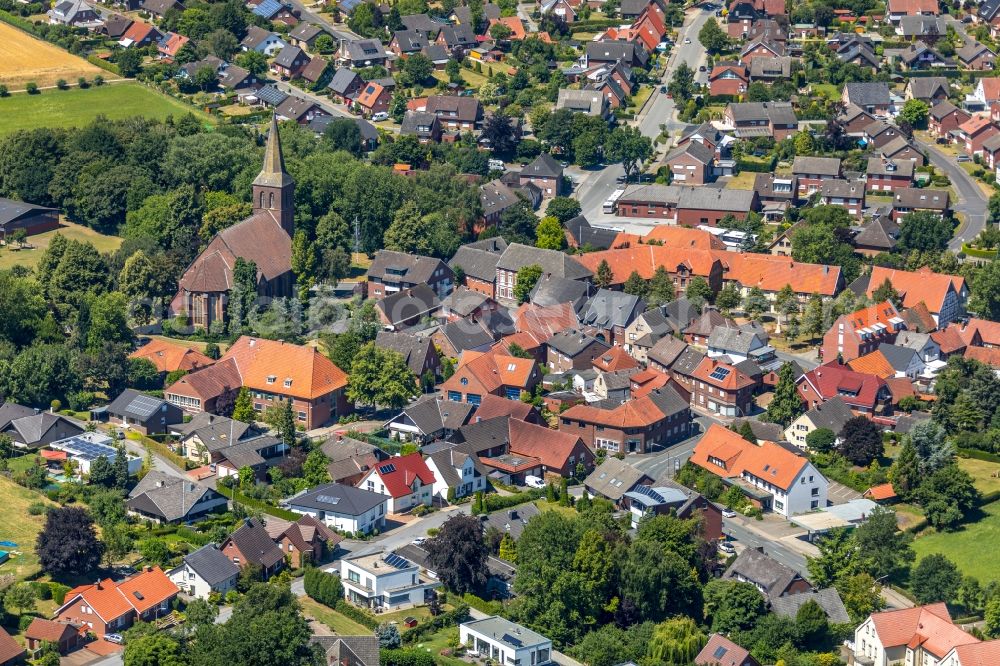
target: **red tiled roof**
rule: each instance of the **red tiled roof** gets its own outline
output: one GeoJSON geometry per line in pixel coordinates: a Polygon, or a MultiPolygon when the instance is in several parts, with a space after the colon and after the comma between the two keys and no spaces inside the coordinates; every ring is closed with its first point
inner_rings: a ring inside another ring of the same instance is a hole
{"type": "Polygon", "coordinates": [[[393,457],[376,465],[374,471],[382,481],[390,495],[395,498],[407,496],[412,492],[412,484],[418,477],[423,485],[432,485],[435,480],[434,475],[428,467],[419,453],[412,453],[404,456],[393,457]]]}
{"type": "Polygon", "coordinates": [[[529,332],[538,340],[542,342],[546,341],[558,332],[578,326],[578,319],[571,303],[565,303],[552,306],[541,306],[530,303],[524,303],[513,314],[514,328],[519,332],[529,332]]]}
{"type": "MultiPolygon", "coordinates": [[[[973,136],[982,130],[992,125],[992,122],[989,116],[983,116],[975,115],[970,118],[957,128],[966,135],[973,136]]],[[[985,89],[989,89],[986,94],[987,99],[993,99],[1000,94],[1000,83],[992,79],[984,79],[982,81],[985,89]]]]}
{"type": "Polygon", "coordinates": [[[1000,348],[971,347],[967,347],[964,354],[965,358],[975,360],[995,368],[1000,368],[1000,348]]]}
{"type": "Polygon", "coordinates": [[[77,597],[82,597],[94,612],[103,620],[108,623],[133,611],[134,608],[125,596],[120,593],[112,579],[108,578],[93,584],[83,585],[72,589],[65,597],[64,607],[69,604],[77,597]]]}
{"type": "Polygon", "coordinates": [[[602,261],[607,261],[613,273],[612,284],[623,284],[634,270],[644,279],[651,279],[657,267],[664,266],[669,273],[677,273],[682,266],[692,274],[705,277],[709,276],[718,260],[711,251],[691,248],[681,248],[662,245],[639,245],[628,247],[589,253],[576,257],[577,261],[595,273],[602,261]]]}
{"type": "Polygon", "coordinates": [[[142,358],[148,360],[154,364],[159,372],[173,372],[177,370],[189,371],[202,367],[212,365],[215,361],[199,351],[183,344],[171,342],[160,339],[154,339],[130,354],[129,358],[142,358]]]}
{"type": "Polygon", "coordinates": [[[595,369],[607,372],[637,368],[639,367],[639,363],[625,351],[623,347],[617,346],[610,349],[599,357],[594,359],[592,364],[595,369]]]}
{"type": "Polygon", "coordinates": [[[751,657],[748,650],[743,648],[721,634],[713,634],[705,646],[696,657],[693,663],[697,666],[744,666],[751,657]],[[720,650],[725,650],[721,658],[717,655],[720,650]]]}
{"type": "Polygon", "coordinates": [[[566,465],[568,457],[573,455],[576,445],[582,441],[578,436],[512,418],[509,422],[509,448],[511,453],[521,456],[534,457],[540,459],[545,466],[551,469],[561,469],[566,465]]]}
{"type": "Polygon", "coordinates": [[[967,344],[963,337],[958,324],[952,323],[946,329],[934,331],[929,336],[940,346],[942,354],[950,354],[966,348],[967,344]]]}
{"type": "Polygon", "coordinates": [[[873,500],[878,501],[891,499],[897,496],[891,483],[883,483],[869,488],[864,494],[864,496],[873,500]]]}
{"type": "Polygon", "coordinates": [[[957,323],[950,324],[947,330],[955,330],[966,345],[979,345],[1000,346],[1000,323],[977,318],[970,318],[965,326],[957,323]],[[978,333],[978,341],[976,336],[978,333]]]}
{"type": "Polygon", "coordinates": [[[752,378],[731,365],[706,356],[699,363],[690,375],[695,378],[708,384],[730,391],[735,391],[756,384],[752,378]],[[710,376],[719,368],[729,369],[724,378],[720,379],[710,376]]]}
{"type": "Polygon", "coordinates": [[[452,390],[466,393],[469,384],[462,384],[463,378],[470,381],[475,379],[486,393],[492,393],[502,386],[518,387],[523,389],[528,388],[531,379],[537,368],[534,359],[525,359],[510,356],[498,348],[485,353],[479,354],[464,352],[459,366],[453,375],[441,385],[442,390],[452,390]]]}
{"type": "Polygon", "coordinates": [[[109,578],[94,584],[78,586],[67,593],[62,609],[69,605],[77,597],[82,597],[102,620],[110,622],[125,615],[134,610],[140,614],[173,597],[180,591],[159,567],[154,567],[118,583],[109,578]]]}
{"type": "Polygon", "coordinates": [[[24,634],[25,638],[41,641],[46,641],[57,643],[77,633],[77,629],[74,626],[67,623],[53,621],[43,618],[38,617],[34,618],[24,634]]]}
{"type": "Polygon", "coordinates": [[[939,12],[937,0],[889,0],[887,7],[889,13],[896,14],[904,14],[909,16],[930,14],[937,15],[939,12]]]}
{"type": "Polygon", "coordinates": [[[856,372],[877,376],[883,379],[887,379],[895,376],[895,370],[880,350],[875,351],[850,361],[847,364],[850,369],[856,372]]]}
{"type": "Polygon", "coordinates": [[[615,428],[629,428],[650,426],[665,418],[664,414],[648,395],[629,400],[617,406],[613,409],[608,409],[582,404],[575,405],[561,414],[566,418],[615,428]]]}
{"type": "Polygon", "coordinates": [[[927,651],[939,658],[943,657],[954,647],[967,644],[978,643],[978,639],[953,624],[945,604],[939,603],[930,605],[871,614],[871,619],[880,641],[885,648],[907,645],[921,646],[927,651]]]}
{"type": "Polygon", "coordinates": [[[0,626],[0,664],[11,662],[23,656],[26,651],[0,626]]]}
{"type": "Polygon", "coordinates": [[[957,646],[955,650],[959,663],[963,666],[995,666],[1000,663],[1000,640],[993,640],[985,642],[974,643],[957,646]]]}
{"type": "Polygon", "coordinates": [[[384,93],[385,89],[383,86],[375,82],[369,82],[357,98],[357,104],[368,109],[374,108],[380,96],[384,93]]]}
{"type": "Polygon", "coordinates": [[[481,403],[475,412],[474,417],[475,421],[486,420],[504,416],[508,416],[515,419],[526,420],[533,410],[533,405],[517,400],[513,400],[490,394],[482,396],[481,403]]]}
{"type": "Polygon", "coordinates": [[[791,257],[751,253],[725,252],[716,252],[715,255],[722,261],[725,270],[724,279],[737,281],[743,286],[749,288],[756,286],[766,292],[778,292],[786,285],[790,285],[795,292],[801,294],[810,294],[817,293],[824,296],[834,296],[840,283],[841,270],[839,266],[833,266],[795,262],[791,257]]]}
{"type": "Polygon", "coordinates": [[[844,365],[840,365],[836,361],[832,361],[808,372],[803,375],[801,381],[807,383],[818,392],[823,399],[829,399],[838,395],[850,406],[862,406],[870,409],[876,404],[879,389],[886,385],[884,380],[873,375],[856,372],[844,365]],[[841,391],[848,391],[857,395],[846,395],[841,391]]]}
{"type": "Polygon", "coordinates": [[[979,80],[983,86],[985,95],[986,101],[1000,99],[1000,80],[988,77],[985,77],[979,80]]]}
{"type": "Polygon", "coordinates": [[[692,462],[713,473],[726,478],[740,477],[745,471],[760,479],[764,479],[785,491],[789,488],[808,461],[804,458],[772,442],[763,442],[759,445],[752,444],[738,434],[718,424],[713,424],[697,444],[691,456],[692,462]],[[724,467],[712,461],[719,460],[724,462],[724,467]]]}

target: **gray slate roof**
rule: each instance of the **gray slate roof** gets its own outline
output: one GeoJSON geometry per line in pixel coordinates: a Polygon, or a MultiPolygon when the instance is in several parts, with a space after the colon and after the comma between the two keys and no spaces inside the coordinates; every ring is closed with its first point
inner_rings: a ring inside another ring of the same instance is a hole
{"type": "Polygon", "coordinates": [[[327,664],[350,664],[354,666],[380,666],[379,638],[373,634],[369,635],[348,636],[344,635],[326,636],[314,636],[310,637],[310,643],[318,645],[323,650],[327,664]]]}
{"type": "Polygon", "coordinates": [[[433,344],[429,339],[417,337],[404,332],[379,331],[375,340],[376,347],[395,351],[401,355],[412,372],[419,377],[423,373],[425,360],[428,354],[433,353],[433,344]]]}
{"type": "Polygon", "coordinates": [[[671,335],[667,335],[658,340],[646,354],[649,359],[669,368],[674,364],[677,360],[688,348],[688,344],[684,341],[674,337],[671,335]]]}
{"type": "Polygon", "coordinates": [[[6,430],[13,420],[39,413],[34,409],[11,401],[0,404],[0,431],[6,430]]]}
{"type": "Polygon", "coordinates": [[[779,616],[794,619],[799,609],[809,601],[814,601],[823,609],[831,623],[846,624],[850,622],[850,618],[837,590],[833,587],[820,590],[795,594],[777,598],[771,600],[771,610],[779,616]]]}
{"type": "Polygon", "coordinates": [[[195,504],[201,501],[206,494],[215,494],[214,490],[196,482],[171,475],[154,469],[149,471],[132,490],[126,503],[130,507],[151,514],[160,516],[162,520],[173,521],[183,519],[195,504]]]}
{"type": "Polygon", "coordinates": [[[299,507],[339,513],[346,515],[361,515],[385,502],[389,499],[386,495],[347,485],[335,483],[329,483],[306,490],[282,502],[293,509],[299,507]]]}
{"type": "Polygon", "coordinates": [[[274,59],[273,64],[287,68],[293,67],[296,60],[297,59],[304,54],[303,50],[297,46],[290,45],[283,48],[274,59]]]}
{"type": "Polygon", "coordinates": [[[259,564],[265,568],[270,568],[283,560],[283,553],[276,543],[272,540],[263,524],[258,519],[248,518],[239,528],[228,537],[227,542],[231,540],[237,547],[249,563],[259,564]]]}
{"type": "Polygon", "coordinates": [[[839,435],[844,426],[854,415],[845,401],[838,395],[829,400],[809,410],[806,415],[817,428],[825,428],[831,430],[835,435],[839,435]]]}
{"type": "Polygon", "coordinates": [[[466,424],[476,406],[466,403],[439,399],[434,395],[423,396],[402,411],[426,435],[431,435],[445,429],[455,430],[466,424]]]}
{"type": "Polygon", "coordinates": [[[772,602],[776,599],[797,579],[801,578],[798,573],[781,563],[753,548],[746,548],[736,559],[725,572],[722,579],[733,580],[738,580],[737,576],[755,583],[765,588],[765,597],[772,602]]]}
{"type": "Polygon", "coordinates": [[[167,405],[165,400],[147,395],[133,389],[126,389],[108,405],[107,409],[110,414],[118,416],[126,416],[138,419],[144,423],[159,411],[163,405],[167,405]]]}
{"type": "Polygon", "coordinates": [[[171,431],[178,434],[184,439],[194,436],[197,436],[210,452],[228,447],[247,436],[255,435],[250,424],[206,412],[201,412],[194,415],[189,422],[172,426],[171,431]]]}
{"type": "Polygon", "coordinates": [[[535,305],[545,307],[555,306],[565,303],[572,303],[575,311],[579,313],[588,300],[592,288],[590,284],[586,282],[547,275],[543,275],[538,281],[530,294],[530,302],[535,305]]]}
{"type": "Polygon", "coordinates": [[[606,249],[610,248],[618,234],[615,230],[592,226],[584,215],[579,215],[567,221],[564,226],[576,242],[579,247],[591,247],[597,249],[606,249]]]}
{"type": "Polygon", "coordinates": [[[737,430],[741,429],[744,423],[749,423],[755,439],[775,442],[783,440],[783,432],[782,427],[778,424],[760,421],[756,419],[742,418],[738,418],[733,421],[733,425],[737,430]]]}
{"type": "Polygon", "coordinates": [[[509,533],[515,541],[519,538],[525,526],[529,521],[541,512],[533,503],[519,505],[513,508],[494,512],[481,517],[484,529],[494,527],[502,533],[509,533]]]}
{"type": "Polygon", "coordinates": [[[883,82],[850,82],[845,84],[848,97],[850,103],[862,107],[867,106],[888,105],[890,101],[890,94],[888,85],[883,82]]]}
{"type": "Polygon", "coordinates": [[[552,156],[547,153],[542,153],[531,162],[525,166],[521,172],[522,176],[561,178],[563,173],[563,168],[552,156]]]}
{"type": "Polygon", "coordinates": [[[651,481],[653,480],[640,470],[622,460],[609,456],[585,479],[584,484],[586,488],[609,499],[614,502],[620,501],[625,492],[629,491],[645,479],[651,481]]]}
{"type": "Polygon", "coordinates": [[[893,344],[885,343],[881,343],[878,349],[894,369],[898,371],[904,371],[909,365],[913,358],[917,353],[914,349],[893,344]]]}
{"type": "Polygon", "coordinates": [[[226,581],[239,574],[240,568],[235,564],[219,550],[215,544],[208,544],[183,557],[183,561],[203,579],[210,585],[216,585],[226,581]]]}
{"type": "Polygon", "coordinates": [[[793,163],[792,170],[794,174],[801,175],[824,175],[836,177],[840,175],[841,166],[841,162],[840,158],[815,157],[803,156],[796,156],[793,163]]]}
{"type": "Polygon", "coordinates": [[[592,276],[591,271],[568,255],[560,251],[537,248],[516,243],[512,243],[506,248],[497,264],[497,268],[516,272],[521,268],[531,265],[538,265],[542,267],[544,273],[571,279],[586,279],[592,276]]]}
{"type": "Polygon", "coordinates": [[[640,297],[622,292],[600,289],[589,301],[580,317],[581,323],[602,328],[625,327],[634,320],[636,316],[646,310],[646,303],[640,297]]]}
{"type": "Polygon", "coordinates": [[[754,346],[754,342],[765,343],[765,341],[758,339],[756,335],[738,328],[718,327],[713,329],[708,339],[708,346],[712,348],[735,352],[745,356],[754,346]]]}
{"type": "Polygon", "coordinates": [[[47,433],[58,427],[55,437],[60,439],[83,433],[84,429],[84,424],[76,422],[63,416],[46,412],[20,417],[10,422],[10,426],[15,432],[12,439],[29,447],[40,446],[47,433]]]}
{"type": "Polygon", "coordinates": [[[496,276],[496,267],[501,255],[500,253],[479,249],[467,245],[459,247],[448,264],[453,270],[461,266],[465,275],[492,283],[496,276]]]}
{"type": "Polygon", "coordinates": [[[587,334],[580,330],[565,330],[557,333],[546,341],[546,345],[571,358],[574,357],[582,352],[595,342],[606,349],[611,349],[608,345],[587,334]]]}

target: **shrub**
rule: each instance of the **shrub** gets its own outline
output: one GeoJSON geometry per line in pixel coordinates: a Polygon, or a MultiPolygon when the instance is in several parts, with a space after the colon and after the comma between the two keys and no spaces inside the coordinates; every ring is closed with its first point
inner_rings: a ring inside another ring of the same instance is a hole
{"type": "Polygon", "coordinates": [[[96,77],[95,75],[93,82],[95,86],[100,86],[104,84],[104,77],[101,75],[97,75],[96,77]]]}
{"type": "Polygon", "coordinates": [[[18,624],[19,630],[22,632],[26,631],[33,621],[35,619],[33,615],[26,614],[19,616],[18,624]]]}
{"type": "Polygon", "coordinates": [[[69,586],[54,582],[50,582],[49,585],[52,600],[60,607],[64,602],[67,594],[71,588],[69,586]]]}
{"type": "Polygon", "coordinates": [[[26,92],[32,95],[40,93],[37,83],[33,81],[26,83],[26,92]]]}
{"type": "Polygon", "coordinates": [[[421,649],[413,648],[409,649],[380,650],[380,661],[387,666],[434,666],[435,662],[433,655],[421,649]]]}
{"type": "Polygon", "coordinates": [[[7,97],[10,95],[9,90],[7,86],[2,84],[0,84],[0,98],[7,97]]]}
{"type": "Polygon", "coordinates": [[[33,516],[43,515],[47,510],[47,506],[41,502],[35,502],[28,506],[28,513],[33,516]]]}
{"type": "Polygon", "coordinates": [[[79,88],[84,89],[88,88],[90,84],[89,83],[86,78],[82,76],[78,78],[77,84],[79,88]]]}
{"type": "Polygon", "coordinates": [[[60,90],[64,90],[68,89],[68,85],[67,80],[59,78],[56,83],[56,87],[60,90]]]}

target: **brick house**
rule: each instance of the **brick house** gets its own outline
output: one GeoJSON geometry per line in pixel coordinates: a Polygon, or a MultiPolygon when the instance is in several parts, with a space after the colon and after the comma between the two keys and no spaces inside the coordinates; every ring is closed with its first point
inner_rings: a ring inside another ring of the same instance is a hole
{"type": "Polygon", "coordinates": [[[997,135],[1000,131],[992,122],[988,116],[973,116],[968,120],[961,124],[958,128],[965,153],[971,157],[977,154],[981,154],[983,150],[983,144],[991,137],[997,135]]]}
{"type": "Polygon", "coordinates": [[[892,220],[898,223],[909,213],[915,211],[927,211],[942,216],[950,214],[949,191],[924,188],[902,188],[893,193],[892,220]]]}
{"type": "Polygon", "coordinates": [[[853,217],[860,218],[864,212],[866,187],[864,179],[852,181],[840,179],[824,181],[819,189],[819,202],[823,205],[830,205],[842,207],[853,217]]]}
{"type": "Polygon", "coordinates": [[[796,156],[792,166],[793,175],[797,178],[799,198],[806,198],[816,192],[824,182],[840,178],[841,172],[841,159],[835,158],[796,156]]]}
{"type": "Polygon", "coordinates": [[[691,414],[687,402],[681,394],[671,386],[665,386],[646,395],[609,408],[600,403],[589,405],[575,405],[559,415],[559,430],[580,437],[592,450],[602,449],[611,453],[647,453],[659,447],[668,446],[687,438],[691,431],[691,414]]]}
{"type": "Polygon", "coordinates": [[[870,299],[874,292],[887,278],[898,294],[904,308],[913,308],[923,302],[939,328],[964,315],[964,307],[969,295],[969,291],[964,278],[960,276],[935,273],[928,266],[915,271],[908,271],[874,266],[865,293],[870,299]]]}
{"type": "Polygon", "coordinates": [[[746,90],[749,83],[749,77],[746,66],[742,63],[730,62],[723,62],[716,65],[709,75],[709,87],[711,96],[727,95],[736,96],[742,95],[746,90]]]}
{"type": "Polygon", "coordinates": [[[236,565],[242,569],[253,567],[259,568],[265,581],[285,566],[284,554],[268,533],[266,529],[259,519],[247,518],[240,527],[226,538],[222,543],[219,550],[236,565]]]}
{"type": "Polygon", "coordinates": [[[56,645],[60,655],[64,656],[84,643],[85,638],[81,635],[76,627],[68,623],[58,622],[39,617],[35,617],[24,633],[28,649],[33,653],[41,650],[45,643],[51,643],[56,645]]]}
{"type": "Polygon", "coordinates": [[[838,317],[825,334],[820,352],[823,359],[827,360],[840,359],[845,363],[876,350],[881,343],[893,343],[899,331],[905,329],[905,324],[892,302],[885,301],[838,317]]]}
{"type": "Polygon", "coordinates": [[[377,82],[371,81],[360,90],[352,104],[360,111],[362,115],[369,118],[375,114],[387,112],[392,95],[391,90],[377,82]]]}
{"type": "Polygon", "coordinates": [[[171,604],[180,590],[159,567],[147,567],[138,573],[118,583],[109,578],[90,584],[75,587],[66,594],[64,602],[55,612],[54,621],[74,624],[81,627],[101,638],[110,633],[118,633],[130,627],[137,621],[152,621],[169,613],[171,604]]]}
{"type": "Polygon", "coordinates": [[[546,357],[546,365],[548,373],[563,373],[573,370],[585,370],[591,368],[595,360],[610,349],[609,344],[585,333],[580,330],[563,330],[550,337],[545,343],[546,357]]]}
{"type": "Polygon", "coordinates": [[[310,61],[309,57],[301,47],[289,45],[284,47],[278,54],[272,62],[271,67],[272,72],[283,79],[291,79],[298,78],[310,61]]]}
{"type": "Polygon", "coordinates": [[[869,157],[866,172],[867,190],[874,191],[893,192],[899,189],[911,187],[915,168],[912,160],[906,159],[902,160],[886,159],[878,157],[869,157]]]}
{"type": "Polygon", "coordinates": [[[437,116],[444,131],[451,132],[469,132],[477,130],[483,118],[483,111],[481,103],[474,97],[461,97],[453,95],[432,95],[427,98],[426,102],[425,111],[437,116]]]}
{"type": "Polygon", "coordinates": [[[964,45],[956,50],[956,55],[963,69],[972,70],[991,70],[995,68],[996,53],[983,44],[970,37],[964,40],[964,45]]]}
{"type": "Polygon", "coordinates": [[[723,263],[715,254],[728,254],[724,251],[718,251],[673,247],[666,245],[642,245],[583,254],[578,256],[578,261],[595,273],[602,261],[606,261],[612,270],[613,275],[611,286],[623,285],[633,271],[648,281],[652,278],[657,268],[661,266],[665,268],[673,281],[676,295],[680,297],[685,292],[691,281],[695,276],[704,278],[713,291],[721,289],[723,280],[723,263]]]}
{"type": "Polygon", "coordinates": [[[460,246],[448,263],[452,270],[457,272],[459,268],[464,276],[463,282],[464,286],[471,290],[491,298],[495,298],[496,265],[508,244],[502,238],[496,237],[460,246]]]}
{"type": "Polygon", "coordinates": [[[713,166],[715,159],[715,154],[713,150],[698,142],[692,141],[680,147],[676,148],[664,158],[664,162],[668,167],[672,175],[672,182],[688,185],[703,185],[713,179],[713,166]]]}
{"type": "Polygon", "coordinates": [[[166,400],[192,414],[205,411],[215,413],[229,409],[240,389],[245,387],[250,391],[255,410],[262,411],[269,406],[291,400],[297,423],[308,430],[319,427],[351,411],[343,392],[348,382],[346,374],[314,348],[282,342],[241,336],[214,365],[189,373],[165,389],[166,400]]]}
{"type": "Polygon", "coordinates": [[[838,396],[855,412],[867,415],[887,415],[892,413],[892,397],[890,389],[884,380],[876,376],[853,371],[846,366],[832,360],[800,376],[797,382],[797,391],[809,410],[838,396]]]}
{"type": "Polygon", "coordinates": [[[541,373],[534,359],[516,358],[497,351],[476,355],[472,353],[464,354],[462,362],[451,377],[438,386],[448,400],[479,405],[485,395],[491,394],[514,400],[519,400],[523,391],[531,392],[541,380],[541,373]]]}
{"type": "Polygon", "coordinates": [[[691,406],[723,416],[744,416],[753,410],[753,393],[757,382],[751,377],[730,364],[712,358],[704,357],[692,371],[675,366],[671,371],[676,380],[691,393],[691,406]]]}
{"type": "Polygon", "coordinates": [[[947,101],[941,101],[930,108],[928,120],[928,129],[930,134],[936,138],[950,138],[950,134],[953,130],[957,129],[971,118],[971,114],[947,101]]]}
{"type": "Polygon", "coordinates": [[[541,266],[543,275],[574,280],[589,280],[593,274],[577,257],[572,257],[560,251],[538,248],[517,243],[511,243],[504,250],[496,265],[496,297],[499,302],[509,304],[516,302],[515,291],[517,284],[517,274],[520,269],[534,265],[541,266]]]}
{"type": "Polygon", "coordinates": [[[546,153],[542,153],[537,158],[522,169],[519,176],[519,180],[522,187],[532,184],[539,188],[542,193],[543,198],[551,198],[559,195],[561,191],[561,184],[563,176],[563,168],[552,156],[546,153]]]}
{"type": "Polygon", "coordinates": [[[745,102],[743,103],[729,103],[724,112],[724,119],[727,124],[735,128],[735,137],[740,138],[747,138],[757,136],[770,136],[778,142],[798,132],[798,120],[791,104],[786,102],[745,102]]]}
{"type": "Polygon", "coordinates": [[[379,300],[398,292],[424,285],[430,287],[442,300],[452,291],[454,273],[450,267],[439,259],[389,250],[380,250],[376,254],[366,276],[368,284],[368,293],[370,297],[379,300]]]}

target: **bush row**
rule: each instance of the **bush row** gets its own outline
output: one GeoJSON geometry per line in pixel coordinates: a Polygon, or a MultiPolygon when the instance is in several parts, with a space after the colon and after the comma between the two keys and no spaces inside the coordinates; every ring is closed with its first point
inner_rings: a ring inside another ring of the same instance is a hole
{"type": "Polygon", "coordinates": [[[266,514],[294,522],[300,518],[300,515],[288,510],[279,508],[260,500],[254,499],[247,496],[232,488],[227,487],[221,483],[218,483],[216,488],[221,494],[234,501],[259,510],[266,514]]]}
{"type": "Polygon", "coordinates": [[[408,644],[417,642],[442,629],[452,627],[466,621],[470,618],[469,611],[469,606],[463,603],[458,605],[454,609],[422,622],[416,626],[402,633],[402,641],[408,644]]]}
{"type": "Polygon", "coordinates": [[[503,607],[500,601],[488,601],[471,593],[467,593],[462,596],[463,601],[471,607],[484,613],[491,615],[502,615],[503,607]]]}
{"type": "Polygon", "coordinates": [[[408,649],[386,649],[380,651],[380,662],[385,666],[434,666],[435,662],[434,657],[429,653],[424,650],[413,648],[408,649]]]}

